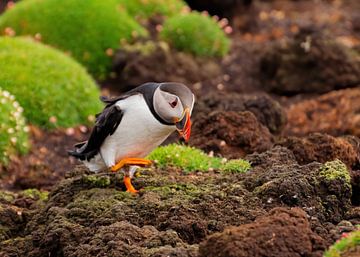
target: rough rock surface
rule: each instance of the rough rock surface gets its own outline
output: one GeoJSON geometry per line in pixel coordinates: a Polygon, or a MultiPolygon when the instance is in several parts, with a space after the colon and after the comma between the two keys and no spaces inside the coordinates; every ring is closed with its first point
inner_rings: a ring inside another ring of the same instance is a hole
{"type": "Polygon", "coordinates": [[[306,135],[312,132],[321,132],[336,136],[339,136],[348,134],[360,137],[360,88],[355,88],[353,89],[334,91],[312,99],[299,102],[292,105],[287,109],[288,122],[284,130],[285,135],[306,135]]]}
{"type": "Polygon", "coordinates": [[[258,152],[263,152],[271,148],[273,139],[268,129],[259,122],[253,113],[247,111],[243,112],[225,111],[215,111],[208,114],[199,115],[195,121],[193,126],[192,139],[191,144],[208,152],[212,151],[217,154],[230,158],[237,158],[242,157],[249,153],[258,152]]]}
{"type": "Polygon", "coordinates": [[[253,167],[252,171],[243,181],[245,188],[261,199],[266,209],[270,209],[275,207],[284,205],[291,206],[300,206],[307,211],[309,215],[315,217],[321,221],[330,221],[335,223],[341,221],[346,211],[350,208],[351,204],[350,200],[352,192],[349,172],[344,169],[344,167],[339,167],[342,173],[335,172],[332,175],[332,169],[325,175],[322,171],[323,167],[320,163],[315,162],[305,165],[299,165],[295,160],[295,156],[290,150],[278,146],[264,153],[250,155],[246,158],[251,162],[253,167]],[[287,160],[287,164],[282,163],[285,158],[287,160]]]}
{"type": "MultiPolygon", "coordinates": [[[[227,227],[245,225],[261,229],[254,220],[261,216],[268,221],[273,231],[283,231],[285,225],[281,224],[274,220],[272,209],[280,206],[301,208],[307,213],[312,231],[321,236],[327,247],[339,238],[344,228],[353,228],[348,223],[358,224],[360,212],[350,204],[351,194],[350,177],[345,165],[339,161],[327,166],[316,162],[304,165],[298,164],[293,152],[286,148],[278,146],[260,154],[256,153],[246,157],[252,162],[252,169],[246,173],[201,172],[188,174],[174,168],[142,170],[142,176],[134,179],[135,188],[142,188],[138,196],[133,196],[123,191],[125,186],[120,182],[122,175],[110,173],[90,174],[84,167],[80,166],[68,173],[67,177],[50,193],[48,200],[33,208],[32,203],[23,198],[13,198],[0,205],[0,230],[7,223],[5,237],[0,238],[0,256],[108,256],[111,252],[111,256],[165,256],[198,257],[198,244],[214,233],[224,231],[227,227]],[[22,221],[12,222],[13,217],[22,221]],[[14,207],[14,211],[6,210],[14,207]]],[[[307,236],[313,236],[300,214],[294,220],[289,212],[289,219],[297,222],[304,234],[304,250],[312,257],[323,251],[318,242],[313,240],[313,249],[308,253],[307,236]]],[[[277,251],[282,251],[283,245],[273,244],[277,251]]],[[[298,237],[290,238],[285,242],[293,242],[298,237]]]]}
{"type": "Polygon", "coordinates": [[[216,78],[221,76],[221,67],[215,60],[206,58],[196,58],[188,54],[171,50],[169,46],[164,42],[150,42],[143,44],[139,44],[127,50],[119,50],[114,57],[114,76],[103,83],[104,86],[111,85],[111,90],[117,93],[121,93],[147,82],[155,82],[174,81],[184,83],[190,86],[194,83],[200,82],[204,83],[216,80],[216,78]]]}
{"type": "Polygon", "coordinates": [[[294,208],[290,210],[285,208],[275,208],[269,212],[268,216],[259,218],[253,223],[227,229],[221,233],[217,233],[211,236],[204,242],[200,245],[199,252],[199,257],[246,257],[250,256],[255,257],[265,256],[272,257],[282,256],[301,257],[321,257],[325,247],[323,240],[311,230],[309,223],[306,217],[306,213],[299,208],[294,208]]]}
{"type": "Polygon", "coordinates": [[[255,115],[259,122],[268,128],[270,132],[276,134],[280,133],[286,122],[286,113],[279,103],[266,94],[255,95],[247,94],[240,94],[234,93],[230,94],[220,93],[210,93],[197,100],[193,114],[195,121],[197,118],[198,114],[204,113],[208,114],[214,111],[233,111],[237,112],[246,111],[250,111],[255,115]]]}
{"type": "Polygon", "coordinates": [[[264,89],[268,91],[280,94],[315,93],[324,93],[332,90],[358,86],[360,83],[360,57],[350,50],[345,46],[338,43],[330,37],[313,33],[304,32],[284,43],[278,43],[270,47],[264,55],[261,61],[260,75],[262,79],[264,89]]]}
{"type": "Polygon", "coordinates": [[[319,133],[315,133],[302,138],[298,137],[287,137],[279,141],[277,144],[285,147],[291,150],[294,154],[298,163],[301,164],[306,164],[315,161],[323,163],[337,159],[339,159],[345,163],[349,167],[353,168],[359,167],[360,163],[360,139],[352,136],[335,138],[335,137],[328,135],[319,133]]]}

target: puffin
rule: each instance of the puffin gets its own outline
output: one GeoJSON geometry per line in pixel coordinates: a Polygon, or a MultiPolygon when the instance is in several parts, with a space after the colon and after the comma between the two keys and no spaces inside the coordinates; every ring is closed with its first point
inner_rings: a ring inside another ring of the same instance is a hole
{"type": "Polygon", "coordinates": [[[131,182],[137,168],[147,166],[151,164],[150,160],[144,159],[149,153],[163,142],[171,134],[176,130],[185,142],[189,140],[191,132],[191,116],[195,101],[195,97],[191,90],[183,84],[171,82],[159,83],[150,82],[141,85],[117,97],[99,97],[105,104],[103,111],[96,115],[96,119],[95,124],[87,141],[79,143],[74,146],[74,150],[68,151],[69,155],[73,156],[83,162],[88,169],[93,172],[98,172],[106,170],[110,170],[113,172],[124,171],[124,183],[126,187],[126,191],[135,194],[139,191],[134,188],[131,182]]]}

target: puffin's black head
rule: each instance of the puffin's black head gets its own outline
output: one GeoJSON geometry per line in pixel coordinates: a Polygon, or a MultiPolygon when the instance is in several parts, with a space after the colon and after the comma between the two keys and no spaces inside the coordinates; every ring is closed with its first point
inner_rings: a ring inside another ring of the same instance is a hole
{"type": "Polygon", "coordinates": [[[190,119],[194,104],[195,100],[194,94],[190,90],[189,88],[184,85],[180,83],[161,83],[159,87],[155,90],[153,100],[153,105],[156,112],[159,116],[167,122],[171,123],[175,125],[179,133],[184,139],[185,141],[189,140],[191,132],[191,119],[190,119]]]}

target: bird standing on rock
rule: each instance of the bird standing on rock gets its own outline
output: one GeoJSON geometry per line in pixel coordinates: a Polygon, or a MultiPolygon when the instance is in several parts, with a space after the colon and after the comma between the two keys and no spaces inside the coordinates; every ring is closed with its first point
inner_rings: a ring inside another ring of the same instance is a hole
{"type": "Polygon", "coordinates": [[[101,99],[106,105],[102,112],[96,116],[96,123],[88,140],[75,145],[75,150],[69,152],[69,154],[81,160],[88,167],[90,171],[97,172],[109,168],[114,172],[120,170],[125,171],[124,182],[128,192],[134,193],[138,192],[130,182],[138,166],[146,166],[151,164],[151,161],[144,159],[152,150],[158,146],[173,132],[177,130],[184,140],[188,142],[191,131],[191,115],[195,100],[194,94],[184,85],[180,83],[168,83],[146,83],[120,96],[113,98],[102,97],[101,99]],[[125,170],[125,166],[129,166],[129,170],[125,170]]]}

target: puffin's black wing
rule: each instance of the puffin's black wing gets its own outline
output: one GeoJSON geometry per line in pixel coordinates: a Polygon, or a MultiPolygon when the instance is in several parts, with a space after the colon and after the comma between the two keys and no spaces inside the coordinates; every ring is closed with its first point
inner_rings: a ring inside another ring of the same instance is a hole
{"type": "Polygon", "coordinates": [[[96,122],[88,141],[75,145],[76,149],[73,151],[69,151],[68,154],[73,156],[81,160],[89,160],[95,156],[99,151],[100,148],[106,137],[113,134],[117,128],[120,123],[123,116],[123,112],[121,110],[117,105],[112,102],[107,105],[101,113],[96,116],[96,122]]]}

